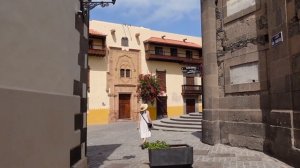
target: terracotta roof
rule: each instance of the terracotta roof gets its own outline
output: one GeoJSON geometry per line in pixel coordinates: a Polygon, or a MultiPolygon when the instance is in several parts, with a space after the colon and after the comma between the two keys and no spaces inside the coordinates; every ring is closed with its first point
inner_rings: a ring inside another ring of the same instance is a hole
{"type": "Polygon", "coordinates": [[[201,49],[202,47],[199,45],[195,43],[190,42],[178,41],[180,40],[165,39],[156,37],[152,37],[143,42],[148,43],[146,42],[155,43],[164,44],[173,45],[187,47],[197,48],[201,49]]]}
{"type": "Polygon", "coordinates": [[[98,36],[104,36],[102,37],[106,36],[106,35],[93,29],[89,29],[89,35],[98,36]]]}

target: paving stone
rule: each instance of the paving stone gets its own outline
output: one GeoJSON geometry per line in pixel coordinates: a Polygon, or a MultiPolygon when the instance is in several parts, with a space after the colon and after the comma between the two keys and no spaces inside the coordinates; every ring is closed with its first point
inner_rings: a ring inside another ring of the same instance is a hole
{"type": "MultiPolygon", "coordinates": [[[[143,150],[138,146],[141,142],[138,131],[136,129],[136,123],[132,122],[118,122],[109,125],[93,126],[88,127],[87,151],[88,163],[89,168],[149,168],[148,150],[143,150]]],[[[177,132],[157,130],[153,130],[152,137],[147,140],[152,142],[158,140],[163,140],[170,144],[183,143],[187,144],[193,147],[194,151],[194,161],[193,168],[261,168],[291,168],[288,165],[261,152],[219,144],[213,146],[202,143],[199,136],[189,132],[177,132]]]]}

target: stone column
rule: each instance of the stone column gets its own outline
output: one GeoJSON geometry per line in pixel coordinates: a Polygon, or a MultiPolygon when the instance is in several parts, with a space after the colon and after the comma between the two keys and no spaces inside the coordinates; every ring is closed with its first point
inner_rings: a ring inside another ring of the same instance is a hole
{"type": "Polygon", "coordinates": [[[216,11],[215,13],[216,6],[215,1],[211,0],[202,0],[201,2],[202,10],[201,8],[202,16],[202,37],[203,45],[202,56],[203,54],[204,78],[203,82],[204,90],[204,105],[202,127],[202,142],[210,144],[215,144],[220,142],[219,114],[217,109],[219,105],[218,98],[219,97],[218,92],[218,70],[216,48],[216,11]]]}

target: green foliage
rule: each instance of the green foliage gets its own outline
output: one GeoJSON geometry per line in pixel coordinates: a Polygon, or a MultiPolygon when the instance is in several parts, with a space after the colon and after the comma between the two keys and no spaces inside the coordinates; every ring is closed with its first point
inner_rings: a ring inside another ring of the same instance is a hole
{"type": "Polygon", "coordinates": [[[146,142],[144,145],[144,147],[150,149],[150,150],[157,149],[165,149],[169,148],[169,145],[164,141],[160,141],[158,140],[154,142],[146,142]]]}
{"type": "Polygon", "coordinates": [[[149,103],[153,104],[157,97],[160,93],[161,92],[161,88],[159,83],[155,75],[149,74],[144,74],[146,75],[140,74],[139,77],[139,84],[137,90],[138,98],[141,98],[144,104],[145,103],[149,103]]]}

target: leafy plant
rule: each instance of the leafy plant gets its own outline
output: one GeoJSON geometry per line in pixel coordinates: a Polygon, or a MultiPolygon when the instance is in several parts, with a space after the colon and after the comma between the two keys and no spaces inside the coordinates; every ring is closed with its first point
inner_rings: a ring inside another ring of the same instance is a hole
{"type": "Polygon", "coordinates": [[[146,142],[144,145],[144,147],[150,149],[150,150],[157,149],[166,149],[170,147],[165,141],[160,141],[158,140],[154,142],[146,142]]]}
{"type": "Polygon", "coordinates": [[[153,104],[157,97],[160,93],[161,91],[161,87],[155,75],[149,74],[140,74],[139,77],[139,84],[137,88],[138,99],[139,98],[141,98],[144,104],[145,103],[149,103],[153,104]]]}

